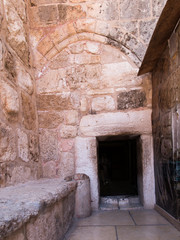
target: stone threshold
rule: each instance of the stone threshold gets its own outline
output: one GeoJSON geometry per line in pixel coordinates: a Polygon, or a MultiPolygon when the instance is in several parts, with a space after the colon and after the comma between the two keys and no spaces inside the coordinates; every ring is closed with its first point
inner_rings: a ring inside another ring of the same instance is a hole
{"type": "Polygon", "coordinates": [[[74,181],[66,182],[61,179],[55,178],[57,179],[42,179],[12,186],[0,189],[0,239],[2,239],[11,233],[17,230],[30,220],[31,217],[35,217],[39,215],[45,208],[54,204],[67,196],[76,189],[77,183],[74,181]]]}
{"type": "Polygon", "coordinates": [[[111,196],[101,197],[100,200],[100,210],[105,210],[103,211],[110,210],[138,210],[143,209],[143,206],[141,204],[138,196],[123,196],[119,195],[121,196],[111,196]]]}

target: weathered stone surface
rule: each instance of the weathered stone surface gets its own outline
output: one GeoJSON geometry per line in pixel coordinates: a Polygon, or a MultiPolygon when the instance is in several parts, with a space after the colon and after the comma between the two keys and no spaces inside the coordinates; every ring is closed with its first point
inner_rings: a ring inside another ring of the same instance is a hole
{"type": "Polygon", "coordinates": [[[61,69],[55,70],[51,70],[49,71],[36,82],[37,89],[37,93],[53,93],[51,92],[57,93],[62,91],[66,86],[65,78],[66,76],[66,70],[62,68],[61,69]]]}
{"type": "Polygon", "coordinates": [[[40,133],[40,155],[42,160],[46,162],[47,161],[54,161],[58,159],[58,147],[57,132],[53,130],[42,130],[41,128],[40,133]]]}
{"type": "Polygon", "coordinates": [[[43,177],[46,178],[52,178],[57,176],[57,165],[55,161],[47,161],[49,162],[45,162],[42,167],[43,169],[43,177]]]}
{"type": "Polygon", "coordinates": [[[99,54],[100,52],[100,43],[92,42],[88,41],[87,43],[86,41],[85,50],[88,52],[94,54],[99,54]]]}
{"type": "Polygon", "coordinates": [[[64,118],[63,113],[56,112],[52,112],[48,111],[49,112],[38,112],[38,116],[39,126],[41,128],[47,128],[51,129],[56,128],[63,122],[64,118]]]}
{"type": "Polygon", "coordinates": [[[162,11],[162,10],[164,7],[167,1],[165,0],[160,0],[162,1],[158,0],[152,0],[152,6],[153,14],[154,16],[159,17],[162,11]]]}
{"type": "Polygon", "coordinates": [[[71,152],[73,150],[74,144],[74,139],[61,139],[60,142],[60,151],[63,152],[71,152]]]}
{"type": "Polygon", "coordinates": [[[3,49],[2,42],[0,39],[0,70],[2,70],[3,66],[3,49]]]}
{"type": "Polygon", "coordinates": [[[17,74],[17,79],[18,85],[26,91],[31,95],[32,94],[34,89],[33,85],[33,81],[29,73],[28,73],[18,62],[16,66],[17,74]]]}
{"type": "Polygon", "coordinates": [[[38,135],[34,134],[29,134],[29,157],[31,161],[33,161],[38,162],[39,160],[39,139],[38,135]]]}
{"type": "Polygon", "coordinates": [[[150,3],[149,1],[139,0],[127,0],[125,1],[121,1],[120,8],[120,16],[123,18],[127,18],[140,19],[146,17],[150,17],[150,10],[149,12],[150,7],[150,3]]]}
{"type": "Polygon", "coordinates": [[[21,166],[17,166],[19,167],[14,167],[10,173],[10,177],[9,182],[11,184],[16,184],[24,182],[27,182],[28,180],[32,180],[32,178],[31,169],[29,167],[21,166]]]}
{"type": "Polygon", "coordinates": [[[22,102],[23,118],[23,122],[26,129],[31,130],[36,128],[36,118],[35,103],[34,103],[32,98],[26,94],[22,92],[21,96],[22,98],[22,102]]]}
{"type": "MultiPolygon", "coordinates": [[[[25,238],[24,234],[20,231],[13,233],[13,240],[25,240],[25,238]]],[[[5,240],[12,240],[12,236],[5,238],[5,240]]]]}
{"type": "Polygon", "coordinates": [[[4,63],[4,67],[7,72],[7,75],[10,80],[14,82],[16,82],[16,74],[17,76],[15,67],[16,63],[14,57],[10,52],[6,52],[5,57],[4,63]]]}
{"type": "Polygon", "coordinates": [[[18,95],[15,89],[10,86],[10,85],[3,81],[1,81],[0,84],[0,90],[1,104],[2,102],[3,109],[6,115],[9,120],[17,120],[17,116],[19,111],[19,100],[18,95]]]}
{"type": "MultiPolygon", "coordinates": [[[[74,208],[74,201],[69,201],[74,198],[74,191],[76,187],[76,182],[71,182],[67,183],[57,178],[52,180],[48,179],[42,179],[38,181],[32,181],[25,184],[20,184],[16,186],[4,188],[0,190],[1,199],[0,224],[0,238],[3,239],[6,235],[11,233],[15,231],[21,227],[25,230],[28,236],[28,240],[37,239],[43,240],[48,239],[56,240],[63,236],[58,234],[61,234],[61,225],[66,231],[73,218],[65,219],[64,213],[61,206],[61,201],[66,212],[66,215],[72,215],[74,208]],[[51,225],[53,222],[53,229],[49,228],[49,224],[51,225]],[[24,228],[24,224],[28,222],[27,228],[24,228]],[[50,224],[48,221],[48,217],[49,215],[49,220],[53,220],[50,224]],[[36,238],[29,238],[31,235],[36,238]],[[48,234],[48,238],[44,234],[48,234]],[[40,233],[42,233],[42,239],[40,233]],[[17,214],[18,216],[18,222],[17,219],[17,214]],[[70,194],[70,199],[68,197],[70,194]],[[56,230],[56,233],[53,231],[56,230]],[[7,209],[7,205],[9,206],[7,209]]],[[[62,232],[65,234],[65,231],[62,232]]]]}
{"type": "Polygon", "coordinates": [[[74,162],[74,154],[67,152],[62,152],[61,155],[61,160],[59,168],[60,166],[60,172],[62,177],[64,178],[69,176],[73,176],[74,174],[75,169],[74,162]]]}
{"type": "Polygon", "coordinates": [[[77,128],[76,126],[62,125],[60,128],[60,136],[63,138],[72,138],[76,136],[77,134],[77,128]]]}
{"type": "Polygon", "coordinates": [[[103,1],[103,3],[91,3],[87,5],[88,9],[88,16],[91,17],[99,19],[102,19],[107,21],[110,20],[118,20],[119,18],[118,6],[118,2],[117,2],[110,0],[105,0],[107,1],[103,1]]]}
{"type": "Polygon", "coordinates": [[[155,28],[155,27],[157,20],[155,19],[148,21],[140,21],[139,27],[139,31],[141,39],[146,43],[148,44],[150,40],[152,35],[155,28]]]}
{"type": "Polygon", "coordinates": [[[47,94],[38,95],[37,98],[37,105],[38,109],[43,111],[44,110],[64,110],[73,108],[72,101],[70,94],[69,93],[65,94],[67,93],[63,94],[51,94],[45,95],[47,94]]]}
{"type": "Polygon", "coordinates": [[[145,92],[144,92],[140,90],[132,90],[129,92],[123,92],[118,95],[118,100],[117,98],[118,105],[118,109],[120,110],[136,108],[142,107],[146,106],[146,97],[145,92]]]}
{"type": "Polygon", "coordinates": [[[93,112],[106,111],[111,111],[115,110],[115,104],[114,99],[110,96],[105,96],[101,97],[93,98],[92,103],[92,110],[93,112]]]}
{"type": "Polygon", "coordinates": [[[18,129],[17,133],[18,131],[18,155],[23,161],[28,162],[29,160],[28,141],[28,137],[26,133],[19,129],[18,129]]]}
{"type": "Polygon", "coordinates": [[[38,13],[40,20],[41,21],[46,23],[47,24],[54,22],[58,21],[57,20],[58,14],[57,10],[57,6],[55,5],[49,5],[47,6],[39,6],[38,9],[38,13]]]}
{"type": "Polygon", "coordinates": [[[61,51],[61,53],[56,56],[51,62],[49,65],[51,69],[56,69],[63,68],[69,66],[71,66],[74,62],[74,56],[72,55],[65,49],[66,50],[61,51]]]}
{"type": "Polygon", "coordinates": [[[102,46],[101,55],[101,63],[103,64],[114,63],[123,61],[125,58],[123,54],[115,48],[111,46],[107,45],[102,45],[101,48],[102,46]]]}
{"type": "Polygon", "coordinates": [[[2,162],[11,161],[15,160],[17,154],[16,149],[16,145],[15,134],[13,130],[9,127],[4,124],[5,123],[0,122],[0,163],[2,162]]]}
{"type": "Polygon", "coordinates": [[[95,115],[90,115],[82,117],[80,124],[79,130],[81,135],[84,136],[97,136],[114,135],[118,135],[119,133],[128,135],[129,134],[151,134],[152,131],[151,126],[151,110],[149,109],[147,110],[133,110],[125,112],[107,113],[103,113],[95,115]]]}
{"type": "Polygon", "coordinates": [[[70,110],[72,111],[68,111],[64,112],[65,116],[65,123],[68,125],[76,125],[78,122],[78,112],[74,110],[70,110]]]}
{"type": "Polygon", "coordinates": [[[7,22],[7,38],[9,43],[14,50],[24,62],[24,63],[28,64],[29,58],[28,60],[29,55],[29,51],[28,46],[26,39],[26,34],[23,22],[25,15],[24,13],[25,9],[25,5],[24,1],[20,0],[18,1],[14,1],[15,5],[12,2],[12,0],[6,0],[5,2],[4,0],[5,11],[5,15],[7,22]],[[19,16],[19,11],[21,12],[19,16]],[[17,6],[17,10],[16,8],[17,6]]]}
{"type": "Polygon", "coordinates": [[[74,6],[66,5],[59,4],[58,7],[59,14],[59,18],[60,22],[76,20],[77,19],[82,18],[86,16],[86,14],[83,10],[81,6],[79,5],[74,6]]]}
{"type": "Polygon", "coordinates": [[[168,159],[172,158],[173,157],[172,154],[173,154],[172,151],[172,140],[167,138],[166,139],[162,139],[161,146],[161,153],[163,158],[168,159]]]}

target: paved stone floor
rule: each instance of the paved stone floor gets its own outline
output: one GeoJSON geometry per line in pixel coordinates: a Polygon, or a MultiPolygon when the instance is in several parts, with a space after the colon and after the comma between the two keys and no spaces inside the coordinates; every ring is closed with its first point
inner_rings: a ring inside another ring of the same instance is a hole
{"type": "Polygon", "coordinates": [[[142,210],[122,211],[116,210],[114,211],[101,211],[93,213],[90,217],[79,220],[75,222],[72,228],[69,232],[65,238],[65,240],[180,240],[180,232],[177,230],[167,221],[154,210],[142,210]]]}

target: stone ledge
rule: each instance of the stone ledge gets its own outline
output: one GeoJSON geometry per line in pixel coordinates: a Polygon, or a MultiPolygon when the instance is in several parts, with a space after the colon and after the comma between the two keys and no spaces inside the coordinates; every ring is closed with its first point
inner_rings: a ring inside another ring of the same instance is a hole
{"type": "Polygon", "coordinates": [[[49,206],[69,195],[72,191],[76,189],[76,181],[66,182],[59,179],[42,179],[37,181],[33,181],[23,184],[19,184],[15,186],[12,186],[0,189],[0,239],[1,239],[20,228],[23,224],[27,223],[30,218],[38,215],[44,208],[49,206]]]}

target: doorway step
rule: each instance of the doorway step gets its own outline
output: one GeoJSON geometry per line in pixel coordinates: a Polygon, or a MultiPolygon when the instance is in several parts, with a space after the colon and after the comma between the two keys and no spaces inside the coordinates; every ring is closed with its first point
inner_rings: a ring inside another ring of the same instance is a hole
{"type": "Polygon", "coordinates": [[[143,209],[143,206],[141,204],[138,196],[107,196],[105,197],[101,197],[100,200],[100,210],[132,210],[143,209]]]}

